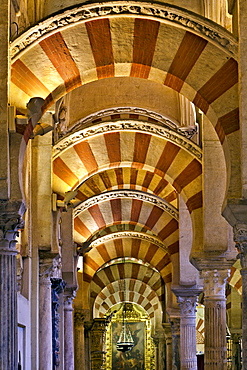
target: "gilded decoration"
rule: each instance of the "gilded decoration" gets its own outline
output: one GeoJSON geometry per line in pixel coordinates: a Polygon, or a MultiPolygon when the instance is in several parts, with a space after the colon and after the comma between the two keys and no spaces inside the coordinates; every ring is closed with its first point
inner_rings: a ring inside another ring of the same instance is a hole
{"type": "MultiPolygon", "coordinates": [[[[119,370],[117,369],[128,370],[134,369],[141,370],[155,370],[154,355],[154,345],[151,336],[151,323],[147,313],[138,306],[131,303],[126,303],[126,320],[130,329],[135,345],[131,351],[123,353],[116,350],[116,344],[122,328],[123,314],[123,306],[119,309],[113,317],[106,333],[106,364],[105,369],[108,370],[119,370]]],[[[111,311],[116,308],[114,306],[111,311]]]]}
{"type": "Polygon", "coordinates": [[[188,11],[167,4],[147,3],[141,3],[133,1],[116,1],[111,3],[90,4],[82,5],[55,15],[42,22],[28,30],[12,43],[10,53],[12,60],[25,49],[34,43],[63,28],[71,26],[76,23],[83,22],[101,17],[132,16],[136,17],[140,16],[157,20],[179,27],[182,27],[189,31],[191,31],[214,43],[223,49],[231,56],[237,56],[237,43],[235,38],[228,32],[221,27],[188,11]]]}

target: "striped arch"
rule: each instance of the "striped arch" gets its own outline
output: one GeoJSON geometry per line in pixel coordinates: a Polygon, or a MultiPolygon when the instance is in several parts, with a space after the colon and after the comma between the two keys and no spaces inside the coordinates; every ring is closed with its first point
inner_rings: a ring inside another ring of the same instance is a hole
{"type": "MultiPolygon", "coordinates": [[[[160,302],[165,302],[165,284],[160,274],[156,269],[154,270],[151,265],[148,266],[143,264],[137,263],[133,263],[130,262],[126,263],[118,263],[110,265],[98,271],[93,277],[90,284],[90,290],[91,308],[94,303],[96,298],[105,287],[110,288],[112,283],[116,281],[123,281],[123,279],[129,279],[129,287],[132,290],[135,284],[144,284],[141,289],[140,292],[148,286],[153,291],[154,291],[160,302]]],[[[112,295],[113,291],[110,292],[112,295]]]]}
{"type": "MultiPolygon", "coordinates": [[[[117,123],[112,124],[108,122],[90,129],[86,129],[65,138],[54,147],[53,168],[53,177],[54,191],[62,195],[67,191],[82,187],[85,181],[93,176],[98,172],[113,170],[109,173],[114,177],[113,169],[126,168],[132,168],[132,174],[137,175],[136,171],[144,170],[139,174],[145,175],[143,171],[151,172],[163,181],[162,186],[169,182],[176,191],[184,197],[190,212],[202,206],[201,185],[201,150],[188,139],[173,132],[165,130],[156,125],[130,121],[118,123],[116,130],[117,123]]],[[[129,172],[128,174],[127,185],[131,181],[129,172]]],[[[78,197],[84,198],[80,192],[78,197]]]]}
{"type": "MultiPolygon", "coordinates": [[[[158,126],[144,123],[140,126],[140,122],[130,121],[126,122],[114,122],[113,127],[117,125],[127,125],[126,129],[111,132],[112,124],[107,122],[102,125],[97,125],[76,133],[65,138],[54,147],[53,176],[54,191],[63,196],[66,191],[79,189],[98,172],[109,171],[113,177],[116,169],[124,168],[133,173],[137,170],[143,170],[138,173],[144,175],[144,170],[152,173],[163,181],[162,184],[170,183],[169,200],[172,200],[174,190],[182,195],[191,214],[195,232],[201,229],[202,215],[202,181],[201,152],[199,148],[188,139],[171,131],[164,130],[158,126]]],[[[149,230],[155,225],[155,233],[163,240],[168,237],[166,226],[171,221],[172,225],[172,232],[177,228],[175,220],[161,222],[163,215],[157,208],[151,208],[137,199],[132,200],[128,199],[112,200],[90,207],[75,218],[75,240],[79,243],[83,242],[99,230],[108,226],[122,223],[141,225],[149,230]],[[147,218],[151,214],[153,219],[147,218]],[[144,216],[144,206],[146,212],[144,216]]],[[[202,245],[201,236],[198,232],[195,236],[195,242],[197,246],[202,245]]],[[[80,189],[76,201],[79,202],[82,193],[80,189]]],[[[128,186],[130,180],[126,178],[128,186]]]]}
{"type": "MultiPolygon", "coordinates": [[[[172,266],[170,254],[176,254],[179,252],[178,247],[178,237],[175,241],[169,248],[169,254],[168,252],[147,239],[141,238],[130,232],[128,236],[124,237],[120,232],[120,235],[116,234],[115,238],[106,241],[98,246],[91,249],[83,258],[83,280],[88,283],[96,279],[95,274],[104,264],[118,258],[128,257],[143,261],[143,263],[149,263],[150,265],[155,267],[161,276],[164,282],[172,282],[172,266]]],[[[127,264],[122,272],[123,267],[121,264],[110,266],[115,272],[112,276],[118,279],[123,278],[122,274],[129,273],[126,277],[133,278],[141,278],[140,272],[143,268],[142,265],[136,263],[132,265],[131,271],[125,271],[127,264]]],[[[104,285],[99,285],[101,290],[104,285]]],[[[107,284],[111,282],[106,280],[107,284]]]]}
{"type": "Polygon", "coordinates": [[[90,81],[111,77],[128,76],[152,80],[168,86],[184,95],[206,114],[214,126],[222,144],[225,140],[225,136],[239,129],[237,92],[238,70],[236,59],[236,41],[222,30],[216,29],[214,24],[208,21],[206,26],[201,24],[200,18],[182,11],[174,17],[178,10],[174,8],[153,4],[154,9],[143,10],[142,4],[133,2],[133,6],[124,4],[110,7],[106,12],[96,4],[92,12],[92,5],[69,10],[66,15],[62,14],[48,19],[41,24],[39,32],[33,29],[29,30],[11,45],[12,64],[11,87],[12,103],[23,109],[30,97],[39,96],[46,99],[46,107],[51,106],[55,101],[68,92],[90,81]],[[97,19],[104,14],[104,18],[97,19]]]}
{"type": "Polygon", "coordinates": [[[120,191],[115,191],[104,193],[89,200],[83,208],[83,203],[76,208],[74,212],[74,238],[77,243],[82,243],[90,239],[100,230],[102,230],[112,225],[126,224],[136,225],[135,230],[148,231],[156,236],[168,246],[176,242],[178,237],[177,233],[178,227],[178,215],[177,210],[157,198],[142,192],[135,192],[124,190],[120,191]]]}
{"type": "Polygon", "coordinates": [[[94,303],[94,310],[93,317],[103,317],[110,308],[116,304],[121,303],[125,301],[138,304],[142,306],[147,312],[150,318],[154,319],[156,313],[156,321],[158,321],[158,317],[160,318],[162,310],[161,304],[157,295],[149,286],[141,281],[134,279],[125,279],[116,281],[106,286],[97,296],[94,303]]]}
{"type": "Polygon", "coordinates": [[[82,202],[93,196],[100,194],[107,191],[118,189],[128,189],[145,191],[160,197],[171,204],[172,206],[177,207],[177,199],[178,197],[177,192],[173,186],[159,174],[143,169],[123,167],[116,167],[104,171],[100,171],[91,176],[82,183],[77,189],[76,201],[82,201],[82,202]]]}

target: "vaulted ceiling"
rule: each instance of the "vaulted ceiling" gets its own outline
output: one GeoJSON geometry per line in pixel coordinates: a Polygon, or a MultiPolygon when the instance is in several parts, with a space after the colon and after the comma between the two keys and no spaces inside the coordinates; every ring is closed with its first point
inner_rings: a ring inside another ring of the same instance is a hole
{"type": "MultiPolygon", "coordinates": [[[[89,293],[91,306],[96,316],[102,316],[114,305],[123,301],[123,280],[127,289],[127,300],[143,306],[152,318],[164,309],[165,284],[172,283],[174,271],[173,261],[179,259],[179,195],[183,198],[191,217],[194,236],[203,228],[203,153],[200,147],[181,131],[178,122],[168,125],[162,117],[154,119],[149,107],[141,106],[150,110],[146,115],[133,114],[130,108],[124,112],[76,122],[67,130],[67,134],[53,144],[53,191],[62,199],[68,191],[77,191],[73,204],[74,208],[74,240],[79,246],[85,243],[90,247],[84,256],[83,269],[83,278],[89,293]]],[[[70,92],[94,81],[124,77],[143,79],[169,88],[186,97],[208,117],[217,134],[224,151],[226,163],[230,164],[229,143],[226,139],[239,130],[238,115],[238,71],[233,39],[221,30],[218,38],[184,24],[147,15],[138,16],[126,10],[125,14],[109,16],[99,19],[86,19],[63,25],[61,15],[42,23],[36,35],[30,31],[12,44],[11,103],[17,106],[20,112],[25,113],[25,105],[31,97],[38,96],[45,99],[44,110],[53,108],[56,101],[70,92]]],[[[119,99],[119,106],[132,107],[132,101],[119,99]]],[[[153,113],[158,113],[154,102],[153,113]]],[[[82,113],[84,107],[77,107],[82,113]]],[[[100,107],[95,107],[96,114],[100,107]]]]}

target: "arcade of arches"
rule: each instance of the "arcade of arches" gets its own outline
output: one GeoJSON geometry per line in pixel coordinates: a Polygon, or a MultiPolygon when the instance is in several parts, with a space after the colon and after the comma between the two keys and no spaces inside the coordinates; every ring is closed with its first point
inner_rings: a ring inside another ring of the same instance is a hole
{"type": "Polygon", "coordinates": [[[1,150],[0,175],[0,370],[96,370],[147,370],[204,369],[208,370],[247,369],[247,92],[247,2],[243,0],[229,0],[113,1],[98,2],[74,0],[1,0],[0,25],[0,140],[1,150]],[[116,351],[123,321],[131,333],[135,346],[128,352],[116,351]]]}

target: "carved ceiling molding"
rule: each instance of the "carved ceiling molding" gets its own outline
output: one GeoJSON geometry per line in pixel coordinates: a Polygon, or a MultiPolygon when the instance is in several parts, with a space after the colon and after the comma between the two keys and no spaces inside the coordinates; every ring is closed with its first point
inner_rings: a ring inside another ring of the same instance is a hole
{"type": "Polygon", "coordinates": [[[191,141],[181,134],[167,127],[162,127],[158,125],[149,123],[143,121],[127,120],[119,120],[121,121],[108,122],[104,122],[103,124],[92,126],[71,134],[61,139],[58,143],[54,145],[53,150],[53,160],[61,154],[65,150],[76,144],[83,140],[93,136],[116,131],[137,131],[146,132],[163,138],[172,142],[186,150],[198,160],[202,161],[202,152],[198,145],[191,141]]]}
{"type": "Polygon", "coordinates": [[[128,1],[124,2],[120,1],[116,1],[111,3],[99,3],[83,5],[65,11],[59,14],[54,15],[33,27],[27,31],[12,43],[10,53],[12,60],[22,51],[28,47],[46,37],[50,34],[79,22],[83,22],[101,17],[120,16],[140,16],[154,19],[182,27],[199,35],[214,43],[220,47],[226,52],[232,56],[237,57],[237,44],[236,40],[230,33],[220,26],[193,13],[177,7],[166,4],[148,3],[142,2],[128,1]]]}
{"type": "MultiPolygon", "coordinates": [[[[113,107],[99,111],[89,115],[75,123],[72,127],[68,129],[66,134],[75,132],[79,130],[81,126],[86,127],[88,125],[92,126],[92,121],[105,118],[107,117],[110,122],[112,115],[121,114],[134,114],[142,116],[153,119],[157,121],[161,124],[176,131],[176,130],[184,136],[189,137],[189,132],[185,132],[180,128],[179,124],[176,123],[160,114],[150,110],[138,107],[132,107],[126,106],[124,107],[113,107]]],[[[192,128],[188,127],[188,131],[192,128]]],[[[119,120],[118,118],[114,120],[119,120]]]]}
{"type": "Polygon", "coordinates": [[[167,249],[164,244],[164,243],[161,242],[159,238],[150,235],[146,233],[133,231],[121,231],[123,232],[118,232],[106,235],[102,237],[98,238],[90,244],[90,247],[94,248],[111,240],[113,240],[121,238],[136,238],[147,241],[158,246],[159,247],[166,250],[167,252],[167,249]]]}
{"type": "Polygon", "coordinates": [[[136,199],[141,201],[150,203],[166,212],[172,217],[178,220],[179,216],[178,210],[166,201],[154,195],[146,193],[140,191],[136,191],[125,189],[127,190],[115,190],[107,192],[94,196],[83,202],[78,205],[74,210],[74,218],[78,216],[78,215],[86,210],[96,204],[114,199],[122,199],[127,198],[136,199]]]}

